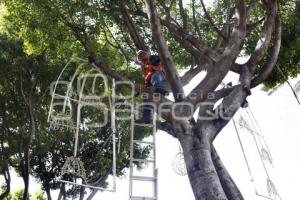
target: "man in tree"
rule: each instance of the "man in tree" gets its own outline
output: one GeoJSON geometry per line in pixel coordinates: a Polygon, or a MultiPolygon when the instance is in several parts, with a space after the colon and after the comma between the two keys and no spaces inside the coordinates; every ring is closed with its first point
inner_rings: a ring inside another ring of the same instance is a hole
{"type": "MultiPolygon", "coordinates": [[[[270,74],[276,64],[281,44],[281,18],[287,20],[289,13],[284,10],[294,11],[294,5],[287,5],[289,1],[266,0],[262,1],[228,0],[218,1],[210,9],[206,9],[203,0],[197,1],[192,1],[190,5],[184,5],[182,0],[176,1],[149,0],[143,1],[126,1],[122,0],[111,3],[90,1],[83,1],[79,4],[72,1],[52,1],[16,0],[12,2],[7,0],[6,4],[13,15],[12,19],[17,20],[16,25],[25,24],[21,34],[29,45],[40,47],[48,43],[55,47],[59,40],[51,38],[62,38],[62,30],[74,42],[81,51],[79,55],[86,54],[98,69],[107,75],[121,81],[130,81],[134,77],[141,76],[133,73],[123,73],[124,66],[116,64],[116,59],[123,57],[129,63],[128,55],[132,55],[135,49],[150,49],[158,52],[167,75],[166,79],[174,97],[174,101],[167,100],[162,94],[158,101],[153,97],[153,93],[149,92],[149,100],[158,107],[162,104],[164,109],[158,114],[171,125],[173,136],[177,138],[182,147],[188,175],[196,200],[204,199],[215,200],[243,200],[242,195],[221,161],[215,148],[213,142],[250,94],[250,89],[264,82],[270,74]],[[239,77],[239,83],[229,88],[217,89],[225,77],[230,71],[236,73],[239,77]],[[197,74],[205,70],[207,72],[205,78],[195,85],[190,93],[186,93],[183,89],[197,74]],[[210,120],[200,119],[196,121],[188,117],[193,115],[199,109],[199,115],[204,116],[208,113],[218,111],[220,117],[210,120]],[[250,59],[242,64],[236,63],[236,59],[241,55],[246,53],[250,59]],[[185,74],[180,76],[177,68],[192,66],[185,74]],[[174,117],[169,110],[173,109],[176,116],[186,117],[180,120],[174,117]],[[43,35],[42,39],[34,38],[35,35],[43,35]],[[185,109],[187,105],[192,105],[193,109],[185,109]],[[197,60],[196,64],[192,65],[191,60],[197,60]],[[147,13],[144,8],[145,1],[147,5],[147,13]],[[213,93],[214,99],[207,98],[213,93]],[[278,6],[283,13],[278,13],[278,6]],[[32,34],[36,29],[38,34],[32,34]],[[111,66],[123,66],[119,68],[111,66]],[[27,17],[23,17],[25,12],[27,17]],[[52,39],[49,43],[48,38],[52,39]]],[[[164,126],[157,126],[164,130],[164,126]]]]}
{"type": "MultiPolygon", "coordinates": [[[[149,56],[148,52],[144,51],[139,51],[137,55],[137,63],[141,65],[143,72],[144,83],[143,90],[148,89],[152,90],[154,92],[159,93],[163,95],[167,95],[168,93],[165,89],[165,73],[158,55],[153,55],[149,56]]],[[[143,118],[136,121],[138,123],[151,123],[151,112],[153,112],[153,109],[148,105],[144,105],[142,109],[143,111],[143,118]]],[[[143,102],[148,102],[148,96],[147,95],[143,96],[143,102]]],[[[141,89],[138,91],[137,95],[141,93],[141,89]]],[[[142,87],[140,85],[139,87],[140,89],[142,87]]]]}
{"type": "Polygon", "coordinates": [[[151,77],[153,73],[153,68],[150,66],[149,61],[149,54],[147,51],[139,50],[136,57],[136,63],[141,66],[143,73],[144,84],[142,88],[142,86],[139,86],[139,91],[137,91],[137,95],[138,94],[142,93],[143,90],[151,85],[151,77]]]}
{"type": "Polygon", "coordinates": [[[154,88],[154,92],[157,92],[163,95],[167,95],[168,94],[166,90],[165,81],[165,76],[166,76],[165,72],[161,63],[160,57],[157,55],[151,55],[149,58],[149,62],[153,70],[153,74],[151,76],[151,84],[154,88]]]}

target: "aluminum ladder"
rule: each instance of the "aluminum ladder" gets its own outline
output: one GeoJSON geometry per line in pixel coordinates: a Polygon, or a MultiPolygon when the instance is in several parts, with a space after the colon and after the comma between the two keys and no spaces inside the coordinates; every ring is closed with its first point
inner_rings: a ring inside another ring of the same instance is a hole
{"type": "Polygon", "coordinates": [[[133,113],[132,111],[131,123],[131,127],[130,148],[130,164],[129,185],[129,200],[157,200],[158,194],[157,189],[158,175],[158,171],[156,167],[156,120],[157,116],[155,112],[152,112],[152,124],[148,124],[138,123],[135,122],[133,113]],[[153,154],[153,158],[151,159],[139,159],[134,157],[134,144],[148,145],[152,147],[153,154]],[[152,195],[153,196],[136,196],[134,193],[133,183],[136,182],[142,182],[140,181],[144,182],[153,183],[152,188],[153,186],[152,195]],[[152,163],[153,169],[151,169],[152,173],[152,176],[146,176],[134,175],[134,162],[152,163]],[[142,127],[152,128],[152,139],[151,141],[139,140],[135,140],[135,131],[137,126],[142,127]]]}

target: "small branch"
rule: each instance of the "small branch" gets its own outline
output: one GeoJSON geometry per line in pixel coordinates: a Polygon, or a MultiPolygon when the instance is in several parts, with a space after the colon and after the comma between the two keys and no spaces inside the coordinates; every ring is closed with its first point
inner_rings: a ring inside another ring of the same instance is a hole
{"type": "Polygon", "coordinates": [[[215,25],[212,19],[207,11],[204,3],[203,0],[200,0],[203,10],[205,14],[205,15],[209,21],[214,30],[225,40],[227,40],[227,39],[223,34],[215,25]]]}
{"type": "Polygon", "coordinates": [[[127,8],[124,0],[119,0],[119,7],[124,20],[124,22],[126,26],[128,29],[130,35],[135,44],[138,49],[147,51],[148,49],[145,42],[139,33],[139,32],[134,22],[131,17],[127,8]]]}
{"type": "Polygon", "coordinates": [[[195,0],[192,0],[192,10],[193,16],[192,16],[194,28],[196,33],[198,34],[199,38],[200,38],[202,37],[200,29],[196,20],[196,16],[195,5],[195,0]]]}
{"type": "Polygon", "coordinates": [[[249,35],[251,31],[252,30],[256,28],[254,27],[256,27],[261,24],[261,23],[265,21],[265,17],[264,17],[260,19],[255,22],[253,22],[247,25],[247,30],[248,28],[249,32],[247,35],[249,35]]]}
{"type": "Polygon", "coordinates": [[[183,29],[187,30],[187,16],[184,9],[183,5],[182,0],[179,0],[179,8],[182,21],[183,25],[183,29]]]}
{"type": "Polygon", "coordinates": [[[169,6],[169,8],[170,10],[173,6],[176,0],[171,0],[171,2],[169,6]]]}
{"type": "Polygon", "coordinates": [[[23,81],[22,70],[19,71],[21,71],[20,78],[20,90],[24,101],[26,105],[29,105],[28,99],[27,99],[23,89],[23,81]]]}
{"type": "Polygon", "coordinates": [[[133,59],[129,58],[127,54],[117,40],[114,36],[115,35],[111,32],[109,27],[105,24],[105,26],[113,40],[115,41],[116,45],[112,44],[112,42],[110,42],[107,35],[105,30],[104,29],[104,33],[106,40],[108,43],[109,44],[114,48],[120,51],[121,53],[127,61],[128,62],[132,60],[133,59]]]}

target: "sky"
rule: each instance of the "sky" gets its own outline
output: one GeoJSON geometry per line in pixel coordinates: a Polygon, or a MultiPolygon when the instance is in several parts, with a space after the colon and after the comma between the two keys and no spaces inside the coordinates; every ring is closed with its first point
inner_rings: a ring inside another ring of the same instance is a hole
{"type": "MultiPolygon", "coordinates": [[[[300,184],[300,145],[300,136],[298,132],[300,123],[300,106],[296,101],[286,83],[280,87],[271,95],[266,92],[261,90],[260,86],[252,91],[252,95],[248,99],[252,110],[257,120],[267,142],[274,161],[274,167],[268,166],[271,177],[280,195],[283,200],[293,200],[299,197],[298,191],[300,184]]],[[[184,199],[189,200],[194,199],[187,176],[180,176],[175,173],[172,165],[175,156],[179,151],[179,145],[176,139],[163,132],[157,131],[157,155],[158,177],[158,199],[163,200],[167,199],[178,200],[184,199]]],[[[256,195],[244,159],[233,124],[231,121],[221,132],[214,143],[219,154],[222,160],[246,199],[257,200],[265,199],[256,195]]],[[[250,155],[249,162],[254,169],[253,176],[258,185],[257,190],[262,193],[266,194],[265,177],[258,155],[254,156],[256,151],[254,142],[246,131],[241,131],[241,140],[244,141],[246,154],[250,155]]],[[[129,186],[128,173],[125,176],[117,179],[117,193],[105,192],[98,192],[95,199],[107,200],[128,199],[129,186]]],[[[151,192],[152,186],[140,184],[135,187],[135,191],[146,194],[151,192]]],[[[12,190],[19,188],[23,183],[21,178],[17,178],[15,173],[13,172],[12,190]]],[[[39,184],[31,178],[30,192],[33,193],[40,188],[39,184]]],[[[203,74],[195,78],[189,86],[185,88],[186,91],[191,90],[191,86],[196,84],[203,76],[203,74]]],[[[225,82],[236,79],[235,75],[230,74],[225,82]]],[[[58,191],[52,192],[53,199],[57,199],[58,191]]],[[[300,77],[290,80],[294,86],[300,77]]],[[[140,173],[146,173],[146,170],[140,173]]]]}

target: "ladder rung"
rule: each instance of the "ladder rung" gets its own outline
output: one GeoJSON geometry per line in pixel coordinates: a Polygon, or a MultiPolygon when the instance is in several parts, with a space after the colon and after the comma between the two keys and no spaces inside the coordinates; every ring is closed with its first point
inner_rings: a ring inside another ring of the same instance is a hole
{"type": "Polygon", "coordinates": [[[154,143],[152,142],[139,140],[133,140],[134,143],[138,143],[145,144],[154,145],[154,143]]]}
{"type": "Polygon", "coordinates": [[[154,162],[154,160],[140,159],[133,159],[133,161],[140,162],[154,162]]]}
{"type": "Polygon", "coordinates": [[[153,197],[149,197],[135,196],[131,196],[130,200],[157,200],[157,198],[153,197]]]}
{"type": "Polygon", "coordinates": [[[153,124],[141,123],[135,123],[133,124],[137,126],[150,127],[154,127],[154,125],[153,124]]]}
{"type": "Polygon", "coordinates": [[[154,177],[140,176],[132,176],[132,178],[131,176],[132,180],[143,181],[154,181],[158,180],[154,177]]]}

